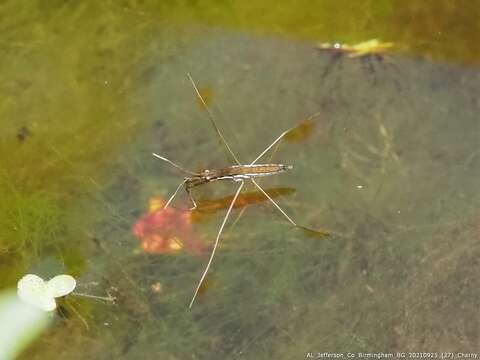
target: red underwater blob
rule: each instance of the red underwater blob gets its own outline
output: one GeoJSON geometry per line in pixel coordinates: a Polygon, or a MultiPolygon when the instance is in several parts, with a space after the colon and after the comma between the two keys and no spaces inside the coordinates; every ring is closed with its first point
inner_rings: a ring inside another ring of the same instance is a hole
{"type": "Polygon", "coordinates": [[[165,201],[163,198],[152,198],[150,201],[149,212],[136,221],[133,227],[133,234],[139,239],[143,252],[160,254],[169,253],[173,253],[184,249],[199,255],[203,253],[202,239],[193,232],[190,211],[186,210],[177,209],[170,207],[163,209],[165,201]]]}

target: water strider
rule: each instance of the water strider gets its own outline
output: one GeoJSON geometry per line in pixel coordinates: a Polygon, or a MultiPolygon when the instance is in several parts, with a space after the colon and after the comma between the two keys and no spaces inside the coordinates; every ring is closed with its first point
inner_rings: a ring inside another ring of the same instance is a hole
{"type": "Polygon", "coordinates": [[[155,153],[152,155],[172,165],[187,175],[177,188],[165,205],[164,208],[168,207],[171,202],[183,185],[193,205],[191,210],[195,209],[197,205],[191,194],[190,190],[194,187],[211,182],[222,180],[227,180],[240,183],[218,231],[214,245],[208,262],[196,288],[193,296],[189,304],[189,308],[191,308],[202,285],[212,263],[219,240],[232,209],[243,187],[246,180],[251,181],[254,185],[281,213],[288,221],[292,225],[303,230],[310,235],[314,234],[322,237],[328,235],[328,232],[310,229],[299,225],[288,216],[285,212],[273,199],[254,179],[260,177],[269,176],[284,172],[293,168],[293,166],[276,163],[266,164],[256,164],[272,147],[293,130],[297,128],[297,126],[290,128],[282,133],[263,151],[249,164],[242,164],[229,146],[217,125],[213,116],[190,74],[188,73],[188,77],[196,93],[196,95],[206,110],[212,125],[217,133],[221,141],[236,164],[220,169],[206,169],[199,172],[190,171],[166,158],[155,153]]]}

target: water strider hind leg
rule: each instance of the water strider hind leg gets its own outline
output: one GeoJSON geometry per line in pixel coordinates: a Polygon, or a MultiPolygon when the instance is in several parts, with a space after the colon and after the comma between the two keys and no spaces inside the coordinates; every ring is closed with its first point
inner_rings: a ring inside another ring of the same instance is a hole
{"type": "Polygon", "coordinates": [[[283,215],[294,227],[301,229],[309,236],[320,238],[330,235],[330,231],[312,229],[301,225],[299,225],[288,216],[285,212],[268,194],[263,189],[254,179],[250,179],[252,182],[283,215]]]}
{"type": "Polygon", "coordinates": [[[273,199],[272,197],[268,195],[258,183],[253,179],[251,179],[252,183],[262,192],[273,205],[277,208],[292,225],[296,227],[298,226],[285,212],[273,199]]]}

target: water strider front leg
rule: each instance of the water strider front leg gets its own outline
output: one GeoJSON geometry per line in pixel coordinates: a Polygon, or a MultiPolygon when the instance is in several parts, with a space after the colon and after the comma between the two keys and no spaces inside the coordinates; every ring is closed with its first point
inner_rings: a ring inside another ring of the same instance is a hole
{"type": "Polygon", "coordinates": [[[163,209],[166,209],[170,204],[173,200],[176,195],[181,187],[183,186],[181,185],[185,185],[188,180],[188,178],[185,178],[178,186],[175,191],[170,197],[164,206],[163,209]]]}
{"type": "Polygon", "coordinates": [[[191,190],[192,185],[187,179],[184,183],[184,187],[186,192],[187,193],[189,198],[193,205],[194,206],[189,209],[191,211],[196,209],[197,207],[197,205],[192,195],[190,190],[191,190]]]}

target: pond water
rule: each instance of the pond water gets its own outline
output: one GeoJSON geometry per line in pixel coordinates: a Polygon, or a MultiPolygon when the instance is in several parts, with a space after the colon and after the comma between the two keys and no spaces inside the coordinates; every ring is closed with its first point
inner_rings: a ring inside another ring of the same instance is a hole
{"type": "Polygon", "coordinates": [[[1,4],[0,115],[2,125],[0,163],[0,287],[11,290],[25,273],[35,273],[47,279],[63,272],[75,276],[79,293],[115,298],[115,303],[72,295],[60,300],[50,326],[20,357],[26,359],[272,359],[303,359],[323,353],[432,352],[479,352],[480,340],[479,298],[480,179],[480,71],[480,55],[475,47],[479,9],[475,2],[424,1],[420,2],[323,1],[313,6],[308,2],[206,2],[171,2],[160,5],[147,1],[23,2],[7,1],[1,4]],[[238,184],[230,182],[213,182],[191,190],[201,209],[191,211],[188,196],[180,190],[166,213],[161,207],[181,182],[185,174],[151,155],[156,152],[194,172],[233,165],[186,75],[191,74],[229,145],[242,163],[248,164],[285,130],[303,124],[260,161],[292,164],[293,169],[280,175],[259,179],[259,183],[293,220],[302,226],[330,233],[327,237],[295,228],[249,183],[228,220],[209,273],[191,310],[188,305],[208,261],[215,238],[238,184]],[[374,38],[395,42],[390,54],[355,58],[317,50],[318,43],[337,41],[353,44],[374,38]]]}

